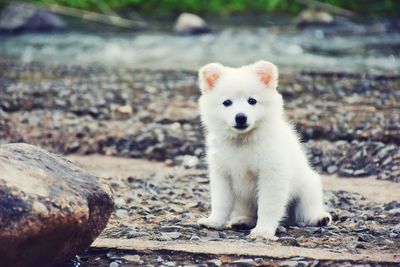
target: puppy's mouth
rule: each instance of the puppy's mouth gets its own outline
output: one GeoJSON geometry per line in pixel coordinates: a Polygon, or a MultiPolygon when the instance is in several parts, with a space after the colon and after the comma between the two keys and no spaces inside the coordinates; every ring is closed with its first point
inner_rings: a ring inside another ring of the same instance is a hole
{"type": "Polygon", "coordinates": [[[244,131],[244,130],[248,129],[249,125],[247,124],[243,124],[245,125],[236,125],[232,128],[234,128],[240,131],[244,131]]]}

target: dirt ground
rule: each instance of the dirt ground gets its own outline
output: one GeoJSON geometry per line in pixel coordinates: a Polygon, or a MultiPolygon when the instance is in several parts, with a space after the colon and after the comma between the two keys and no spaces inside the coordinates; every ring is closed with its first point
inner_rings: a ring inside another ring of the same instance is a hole
{"type": "MultiPolygon", "coordinates": [[[[143,221],[140,212],[135,214],[130,211],[126,214],[121,211],[126,203],[121,203],[119,196],[134,194],[133,188],[131,193],[128,188],[121,186],[124,180],[140,178],[146,183],[146,177],[152,177],[148,182],[157,176],[156,181],[178,177],[205,175],[205,171],[194,168],[186,168],[181,166],[169,167],[164,163],[138,159],[131,159],[98,155],[84,156],[74,156],[67,157],[72,161],[109,182],[120,184],[113,187],[117,197],[117,209],[104,233],[97,239],[87,253],[80,255],[80,261],[91,265],[106,266],[113,263],[127,266],[141,264],[176,266],[181,265],[193,265],[216,266],[225,264],[243,266],[261,266],[266,265],[289,266],[340,266],[352,263],[395,266],[400,263],[399,238],[391,239],[388,244],[373,245],[377,238],[371,235],[371,239],[354,245],[354,249],[346,245],[354,240],[346,238],[346,231],[341,236],[332,238],[321,235],[309,246],[309,241],[301,230],[288,228],[281,233],[279,242],[251,241],[245,239],[246,232],[239,232],[240,235],[200,228],[196,223],[197,218],[206,214],[206,210],[200,210],[198,214],[190,214],[182,219],[172,215],[179,213],[185,214],[185,199],[172,198],[173,202],[164,207],[182,206],[181,210],[177,209],[171,212],[149,211],[158,217],[143,221]],[[140,223],[148,224],[141,228],[140,223]],[[362,244],[371,242],[371,246],[362,244]]],[[[395,201],[400,201],[400,184],[371,178],[357,179],[342,178],[335,176],[323,176],[324,189],[328,192],[344,190],[361,196],[361,204],[375,207],[395,201]]],[[[341,232],[340,217],[334,223],[339,229],[327,229],[328,236],[330,230],[337,235],[341,232]]],[[[206,180],[191,180],[193,186],[207,187],[206,180]]],[[[208,191],[203,191],[204,201],[208,202],[208,191]]],[[[193,210],[197,203],[189,204],[189,210],[193,210]]],[[[151,201],[151,197],[142,196],[147,201],[151,201]]],[[[344,229],[351,226],[342,225],[344,229]]],[[[319,232],[318,228],[311,231],[319,232]]],[[[136,204],[131,202],[127,206],[136,204]]],[[[207,202],[202,205],[208,206],[207,202]]]]}
{"type": "MultiPolygon", "coordinates": [[[[172,174],[181,173],[191,174],[203,172],[198,170],[173,167],[168,167],[165,163],[146,160],[104,156],[100,155],[94,155],[84,156],[75,155],[66,157],[70,160],[74,162],[98,176],[103,177],[121,177],[138,176],[143,177],[155,173],[161,176],[167,176],[172,174]]],[[[336,176],[330,176],[324,175],[323,180],[324,190],[341,190],[359,193],[365,197],[370,201],[383,203],[393,201],[400,201],[400,184],[382,180],[376,180],[375,178],[351,179],[343,178],[336,176]]]]}

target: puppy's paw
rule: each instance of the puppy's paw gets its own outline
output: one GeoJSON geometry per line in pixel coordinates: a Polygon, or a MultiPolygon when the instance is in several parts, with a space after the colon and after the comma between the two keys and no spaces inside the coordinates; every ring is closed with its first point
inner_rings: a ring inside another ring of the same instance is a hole
{"type": "Polygon", "coordinates": [[[229,228],[252,228],[254,227],[256,223],[256,219],[252,217],[243,216],[240,216],[232,218],[231,219],[228,224],[227,224],[229,228]]]}
{"type": "Polygon", "coordinates": [[[331,224],[332,222],[332,216],[327,212],[323,212],[323,214],[315,221],[315,225],[320,227],[323,226],[327,226],[331,224]]]}
{"type": "Polygon", "coordinates": [[[267,231],[255,228],[254,228],[249,235],[250,238],[252,239],[256,239],[260,238],[268,240],[274,241],[278,240],[278,236],[277,238],[274,234],[272,234],[267,231]]]}
{"type": "Polygon", "coordinates": [[[198,224],[199,224],[208,228],[217,229],[223,229],[224,227],[224,222],[217,221],[208,217],[209,218],[202,218],[198,220],[198,224]]]}

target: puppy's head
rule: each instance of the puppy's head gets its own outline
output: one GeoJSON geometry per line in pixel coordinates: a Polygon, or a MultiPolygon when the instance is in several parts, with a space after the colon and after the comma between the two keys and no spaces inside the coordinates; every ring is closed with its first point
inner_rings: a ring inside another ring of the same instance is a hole
{"type": "Polygon", "coordinates": [[[277,92],[278,76],[278,68],[273,64],[266,61],[260,61],[253,64],[239,68],[232,68],[226,67],[218,63],[211,63],[203,67],[199,71],[199,83],[202,95],[199,101],[201,114],[203,122],[210,131],[224,131],[228,130],[231,134],[239,135],[251,132],[272,116],[278,116],[282,108],[282,100],[281,95],[277,92]]]}

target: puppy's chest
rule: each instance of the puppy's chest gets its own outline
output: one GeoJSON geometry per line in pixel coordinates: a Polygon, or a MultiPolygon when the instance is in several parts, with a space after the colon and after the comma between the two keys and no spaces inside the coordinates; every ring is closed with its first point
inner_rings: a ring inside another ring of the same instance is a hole
{"type": "Polygon", "coordinates": [[[217,163],[222,170],[231,180],[232,188],[236,195],[241,196],[247,198],[252,195],[256,194],[257,183],[260,164],[259,159],[256,158],[254,151],[248,150],[239,149],[231,148],[226,148],[224,149],[218,150],[214,156],[217,161],[217,163]]]}
{"type": "Polygon", "coordinates": [[[263,160],[261,155],[257,148],[252,146],[246,147],[238,147],[231,145],[223,144],[215,145],[210,148],[209,152],[211,157],[210,159],[217,162],[217,165],[224,169],[224,171],[232,174],[236,174],[242,176],[246,174],[253,173],[257,173],[260,167],[260,164],[263,160]]]}

